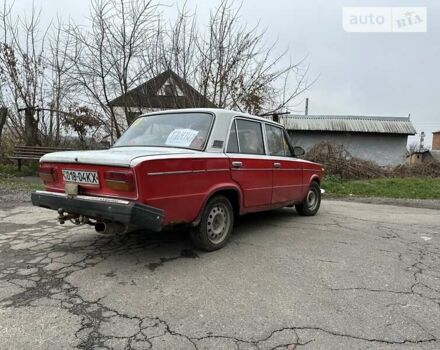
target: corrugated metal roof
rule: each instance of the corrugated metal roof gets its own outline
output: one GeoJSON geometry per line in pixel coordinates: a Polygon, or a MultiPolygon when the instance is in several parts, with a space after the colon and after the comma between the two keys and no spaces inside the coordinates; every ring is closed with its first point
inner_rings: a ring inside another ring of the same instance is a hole
{"type": "Polygon", "coordinates": [[[284,125],[289,130],[318,131],[341,132],[377,133],[415,135],[416,131],[411,122],[409,117],[386,117],[364,116],[346,116],[324,115],[285,115],[280,117],[280,123],[284,125]]]}

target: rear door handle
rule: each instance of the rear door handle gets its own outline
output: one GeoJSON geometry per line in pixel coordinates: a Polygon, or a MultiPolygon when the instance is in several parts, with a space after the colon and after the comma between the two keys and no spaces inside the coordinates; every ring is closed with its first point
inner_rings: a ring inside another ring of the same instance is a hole
{"type": "Polygon", "coordinates": [[[281,164],[282,163],[277,162],[273,163],[274,168],[281,168],[281,164]]]}
{"type": "Polygon", "coordinates": [[[232,163],[232,167],[237,168],[241,168],[243,165],[241,161],[233,161],[232,163]]]}

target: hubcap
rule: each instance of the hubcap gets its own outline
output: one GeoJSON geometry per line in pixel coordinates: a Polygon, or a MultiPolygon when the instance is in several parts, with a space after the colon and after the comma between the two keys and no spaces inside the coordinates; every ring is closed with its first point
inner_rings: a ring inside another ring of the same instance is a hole
{"type": "Polygon", "coordinates": [[[229,214],[224,204],[218,204],[213,207],[209,213],[207,222],[207,226],[208,238],[212,243],[217,244],[222,242],[226,235],[229,229],[230,221],[229,214]]]}
{"type": "Polygon", "coordinates": [[[307,195],[307,200],[306,198],[307,206],[308,208],[313,211],[316,207],[318,204],[318,195],[315,190],[315,189],[311,188],[313,189],[309,189],[309,191],[307,195]]]}

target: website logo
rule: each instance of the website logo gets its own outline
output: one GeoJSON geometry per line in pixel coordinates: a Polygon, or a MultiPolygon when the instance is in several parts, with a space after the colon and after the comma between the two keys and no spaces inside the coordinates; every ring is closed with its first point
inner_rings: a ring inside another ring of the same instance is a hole
{"type": "Polygon", "coordinates": [[[343,7],[343,27],[346,32],[368,33],[403,32],[427,32],[427,7],[343,7]]]}

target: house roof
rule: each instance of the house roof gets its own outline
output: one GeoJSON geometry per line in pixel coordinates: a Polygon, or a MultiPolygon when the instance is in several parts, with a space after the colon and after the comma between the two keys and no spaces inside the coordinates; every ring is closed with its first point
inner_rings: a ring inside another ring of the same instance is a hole
{"type": "Polygon", "coordinates": [[[440,134],[440,130],[436,131],[434,131],[433,134],[440,134]]]}
{"type": "Polygon", "coordinates": [[[411,122],[409,117],[387,117],[365,116],[347,116],[325,115],[286,115],[280,117],[280,122],[289,130],[316,131],[341,132],[372,133],[416,135],[416,131],[411,122]]]}
{"type": "Polygon", "coordinates": [[[166,70],[153,78],[122,95],[117,97],[109,102],[109,106],[122,106],[144,108],[164,108],[162,109],[177,108],[206,107],[215,107],[215,105],[196,90],[183,79],[171,70],[166,70]],[[175,85],[176,89],[179,89],[181,93],[176,93],[171,95],[167,95],[160,92],[166,82],[171,79],[175,85]]]}

